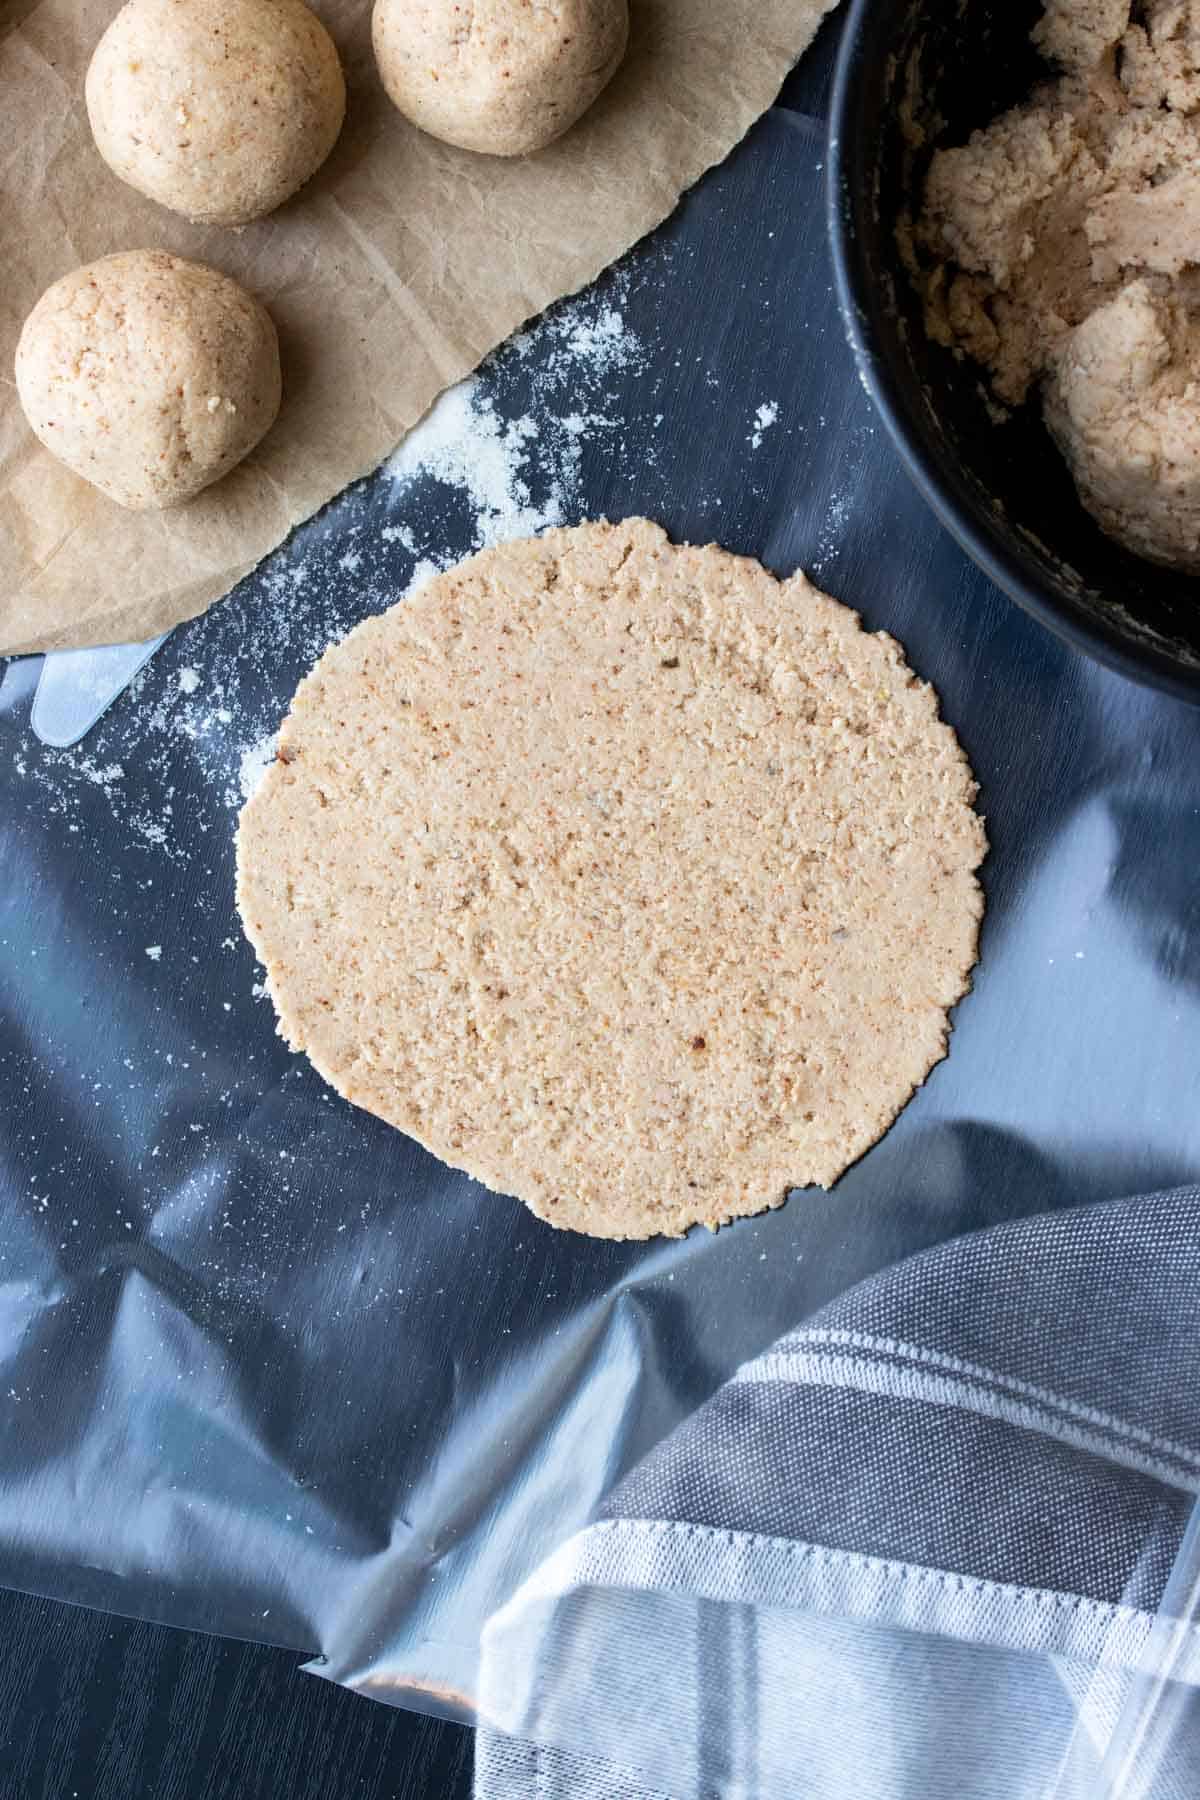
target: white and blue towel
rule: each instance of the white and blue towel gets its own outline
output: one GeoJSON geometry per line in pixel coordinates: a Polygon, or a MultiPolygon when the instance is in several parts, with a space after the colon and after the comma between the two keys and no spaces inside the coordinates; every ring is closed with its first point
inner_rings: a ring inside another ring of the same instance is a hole
{"type": "Polygon", "coordinates": [[[627,1477],[591,1525],[565,1543],[487,1627],[481,1712],[497,1726],[480,1729],[475,1792],[487,1800],[1017,1800],[1195,1800],[1200,1793],[1200,1531],[1192,1516],[1200,1481],[1200,1188],[1019,1220],[930,1250],[858,1286],[750,1363],[627,1477]]]}

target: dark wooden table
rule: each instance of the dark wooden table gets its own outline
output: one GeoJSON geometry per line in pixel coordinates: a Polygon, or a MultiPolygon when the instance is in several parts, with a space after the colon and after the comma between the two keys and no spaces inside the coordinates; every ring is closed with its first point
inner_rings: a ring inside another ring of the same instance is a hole
{"type": "Polygon", "coordinates": [[[471,1791],[472,1733],[370,1701],[302,1672],[296,1655],[126,1620],[0,1590],[0,1795],[5,1800],[465,1800],[471,1791]]]}

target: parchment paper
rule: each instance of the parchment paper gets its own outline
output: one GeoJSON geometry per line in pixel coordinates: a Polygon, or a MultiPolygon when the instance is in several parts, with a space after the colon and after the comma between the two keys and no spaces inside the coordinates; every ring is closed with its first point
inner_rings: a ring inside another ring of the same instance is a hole
{"type": "Polygon", "coordinates": [[[296,524],[379,463],[438,396],[524,320],[585,283],[669,212],[684,189],[727,153],[771,100],[833,0],[634,0],[632,45],[625,65],[590,114],[557,145],[514,162],[444,147],[405,123],[381,91],[370,52],[368,0],[328,0],[318,8],[343,56],[349,91],[346,127],[327,165],[298,197],[267,219],[240,230],[194,227],[139,196],[108,171],[92,144],[82,94],[87,59],[117,6],[108,0],[0,0],[0,241],[7,266],[0,287],[0,654],[148,638],[201,611],[223,595],[296,524]],[[46,286],[73,267],[119,249],[156,246],[210,263],[238,278],[268,304],[280,333],[286,387],[280,420],[253,456],[205,495],[165,514],[127,514],[50,457],[25,425],[10,372],[20,325],[46,286]]]}

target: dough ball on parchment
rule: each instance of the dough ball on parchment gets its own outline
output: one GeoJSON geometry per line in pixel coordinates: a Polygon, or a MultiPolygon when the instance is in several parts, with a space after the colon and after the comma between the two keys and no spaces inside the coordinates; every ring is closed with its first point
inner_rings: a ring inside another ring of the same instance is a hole
{"type": "Polygon", "coordinates": [[[159,251],[140,250],[113,255],[73,271],[47,290],[24,323],[16,355],[16,380],[21,404],[36,435],[59,459],[118,503],[133,510],[162,509],[186,500],[225,474],[257,444],[276,417],[282,393],[278,345],[272,320],[260,303],[226,275],[159,251]]]}
{"type": "Polygon", "coordinates": [[[1144,558],[1200,573],[1200,325],[1177,294],[1156,291],[1151,283],[1138,279],[1092,313],[1066,340],[1045,388],[1044,408],[1047,425],[1071,468],[1082,503],[1108,534],[1144,558]]]}
{"type": "Polygon", "coordinates": [[[756,563],[713,548],[676,547],[649,521],[587,524],[486,550],[349,634],[301,684],[279,736],[278,757],[242,813],[238,837],[238,903],[286,1036],[342,1094],[554,1224],[617,1239],[676,1233],[780,1204],[790,1186],[831,1183],[881,1135],[947,1048],[949,1009],[967,989],[983,902],[974,872],[986,848],[970,769],[928,686],[913,677],[896,644],[798,576],[781,583],[756,563]]]}
{"type": "Polygon", "coordinates": [[[437,138],[479,152],[513,157],[540,149],[562,134],[587,110],[614,74],[625,52],[629,30],[628,0],[469,0],[376,0],[373,17],[374,48],[382,82],[392,101],[407,118],[437,138]]]}
{"type": "Polygon", "coordinates": [[[345,86],[337,51],[325,28],[301,0],[128,0],[97,45],[86,78],[86,103],[97,148],[117,175],[153,200],[197,222],[238,226],[272,211],[308,180],[329,154],[339,134],[345,110],[345,86]]]}

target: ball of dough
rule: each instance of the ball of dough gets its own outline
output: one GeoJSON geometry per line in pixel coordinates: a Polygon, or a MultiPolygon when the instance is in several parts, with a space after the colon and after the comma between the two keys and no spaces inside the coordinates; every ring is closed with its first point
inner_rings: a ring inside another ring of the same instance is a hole
{"type": "Polygon", "coordinates": [[[194,221],[238,226],[274,210],[321,166],[338,137],[345,110],[345,85],[337,52],[325,28],[301,0],[128,0],[97,45],[86,78],[86,103],[96,146],[115,174],[152,199],[194,221]]]}
{"type": "Polygon", "coordinates": [[[132,510],[162,509],[184,501],[224,475],[257,444],[277,416],[281,394],[278,342],[272,321],[262,305],[229,277],[159,251],[133,251],[103,258],[60,279],[40,299],[24,324],[16,353],[16,381],[21,404],[36,435],[60,460],[115,501],[132,510]]]}
{"type": "Polygon", "coordinates": [[[1156,291],[1145,279],[1130,283],[1071,332],[1046,385],[1044,407],[1047,425],[1071,468],[1081,500],[1105,532],[1141,556],[1200,574],[1200,327],[1177,297],[1156,291]]]}
{"type": "Polygon", "coordinates": [[[615,72],[626,50],[629,23],[627,0],[474,0],[376,0],[373,16],[374,49],[383,85],[398,109],[415,124],[444,141],[476,151],[511,157],[537,150],[561,135],[588,109],[615,72]]]}

